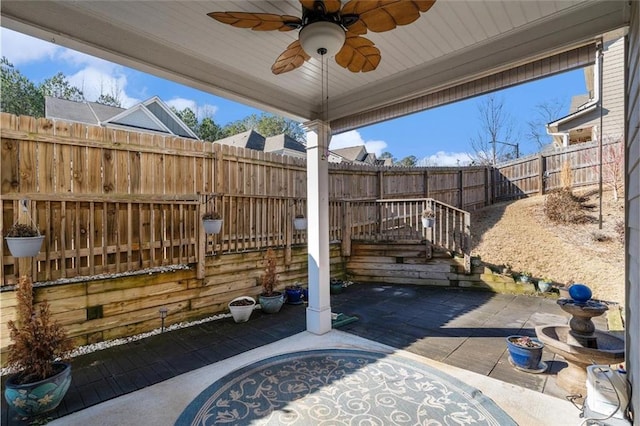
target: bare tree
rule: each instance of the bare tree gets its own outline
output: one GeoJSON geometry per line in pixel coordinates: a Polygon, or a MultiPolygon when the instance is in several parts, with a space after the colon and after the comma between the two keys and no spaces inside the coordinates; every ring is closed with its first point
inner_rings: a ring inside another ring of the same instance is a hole
{"type": "Polygon", "coordinates": [[[471,146],[475,153],[477,162],[481,164],[494,164],[497,162],[507,160],[515,157],[514,152],[514,146],[516,145],[514,120],[505,108],[504,101],[491,94],[486,97],[478,106],[478,117],[480,121],[480,129],[476,137],[471,139],[471,146]]]}
{"type": "Polygon", "coordinates": [[[535,112],[532,120],[527,122],[527,133],[526,137],[537,144],[538,149],[542,149],[546,145],[551,142],[551,137],[546,131],[546,124],[551,122],[560,118],[563,110],[565,110],[566,106],[565,102],[556,98],[554,99],[543,102],[535,106],[535,112]]]}
{"type": "MultiPolygon", "coordinates": [[[[623,190],[624,184],[624,144],[622,138],[607,138],[606,135],[603,139],[602,154],[602,181],[612,192],[613,200],[617,202],[620,194],[623,190]]],[[[598,155],[595,151],[589,159],[592,169],[599,173],[599,166],[598,155]]]]}

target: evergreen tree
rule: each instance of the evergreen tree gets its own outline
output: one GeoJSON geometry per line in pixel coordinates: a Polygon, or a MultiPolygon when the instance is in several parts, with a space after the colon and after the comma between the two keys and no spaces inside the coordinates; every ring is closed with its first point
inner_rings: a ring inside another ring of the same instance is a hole
{"type": "Polygon", "coordinates": [[[18,115],[25,115],[39,118],[44,116],[44,97],[39,89],[36,85],[14,68],[13,64],[8,61],[6,57],[2,57],[0,61],[1,74],[0,111],[18,115]]]}

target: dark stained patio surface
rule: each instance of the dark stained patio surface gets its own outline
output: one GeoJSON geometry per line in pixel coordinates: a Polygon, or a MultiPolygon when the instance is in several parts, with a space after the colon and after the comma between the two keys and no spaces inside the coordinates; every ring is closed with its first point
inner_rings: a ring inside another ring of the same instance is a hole
{"type": "MultiPolygon", "coordinates": [[[[439,289],[409,285],[354,284],[340,294],[332,296],[332,311],[359,317],[358,321],[342,326],[340,330],[497,379],[561,398],[565,398],[565,393],[555,385],[555,373],[567,364],[546,350],[543,359],[550,366],[544,374],[531,374],[516,370],[509,364],[504,337],[514,334],[535,335],[535,325],[567,322],[568,317],[557,305],[553,299],[531,296],[497,294],[457,289],[439,289]]],[[[305,305],[285,305],[278,314],[264,314],[258,309],[247,323],[235,324],[230,317],[160,334],[145,339],[81,356],[72,360],[73,378],[69,391],[61,405],[49,417],[57,418],[134,391],[298,333],[306,329],[305,305]]],[[[29,423],[19,420],[3,401],[0,423],[4,425],[20,425],[29,423]]],[[[607,327],[603,321],[596,321],[596,328],[607,327]]],[[[3,391],[6,377],[2,378],[3,391]]]]}

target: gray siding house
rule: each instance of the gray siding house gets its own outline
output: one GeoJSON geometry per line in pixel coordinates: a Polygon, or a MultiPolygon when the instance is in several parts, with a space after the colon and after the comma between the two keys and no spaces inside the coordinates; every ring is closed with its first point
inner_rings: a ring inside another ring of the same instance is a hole
{"type": "Polygon", "coordinates": [[[602,59],[596,57],[596,63],[585,68],[585,78],[588,94],[573,96],[569,114],[552,122],[547,124],[547,133],[553,136],[554,146],[566,146],[598,140],[598,130],[600,126],[600,116],[602,111],[602,126],[603,142],[610,142],[621,140],[624,135],[624,112],[625,48],[625,39],[620,33],[613,33],[608,35],[610,39],[604,38],[602,53],[602,59]],[[599,106],[599,87],[600,81],[598,73],[598,60],[602,60],[602,110],[599,106]]]}
{"type": "Polygon", "coordinates": [[[173,113],[169,107],[156,96],[135,105],[127,109],[105,105],[94,102],[77,102],[45,96],[45,117],[54,120],[68,121],[119,129],[157,133],[165,135],[170,135],[192,139],[199,139],[195,133],[178,117],[173,113]]]}

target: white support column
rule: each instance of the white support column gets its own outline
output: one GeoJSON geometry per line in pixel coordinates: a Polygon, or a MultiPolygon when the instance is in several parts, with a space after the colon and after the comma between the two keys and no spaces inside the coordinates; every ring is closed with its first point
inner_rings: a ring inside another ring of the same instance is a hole
{"type": "Polygon", "coordinates": [[[309,304],[307,310],[307,330],[312,333],[320,335],[329,332],[332,326],[331,321],[330,293],[329,289],[330,275],[328,180],[328,149],[331,132],[327,122],[316,120],[305,123],[307,142],[307,174],[308,254],[309,304]]]}

